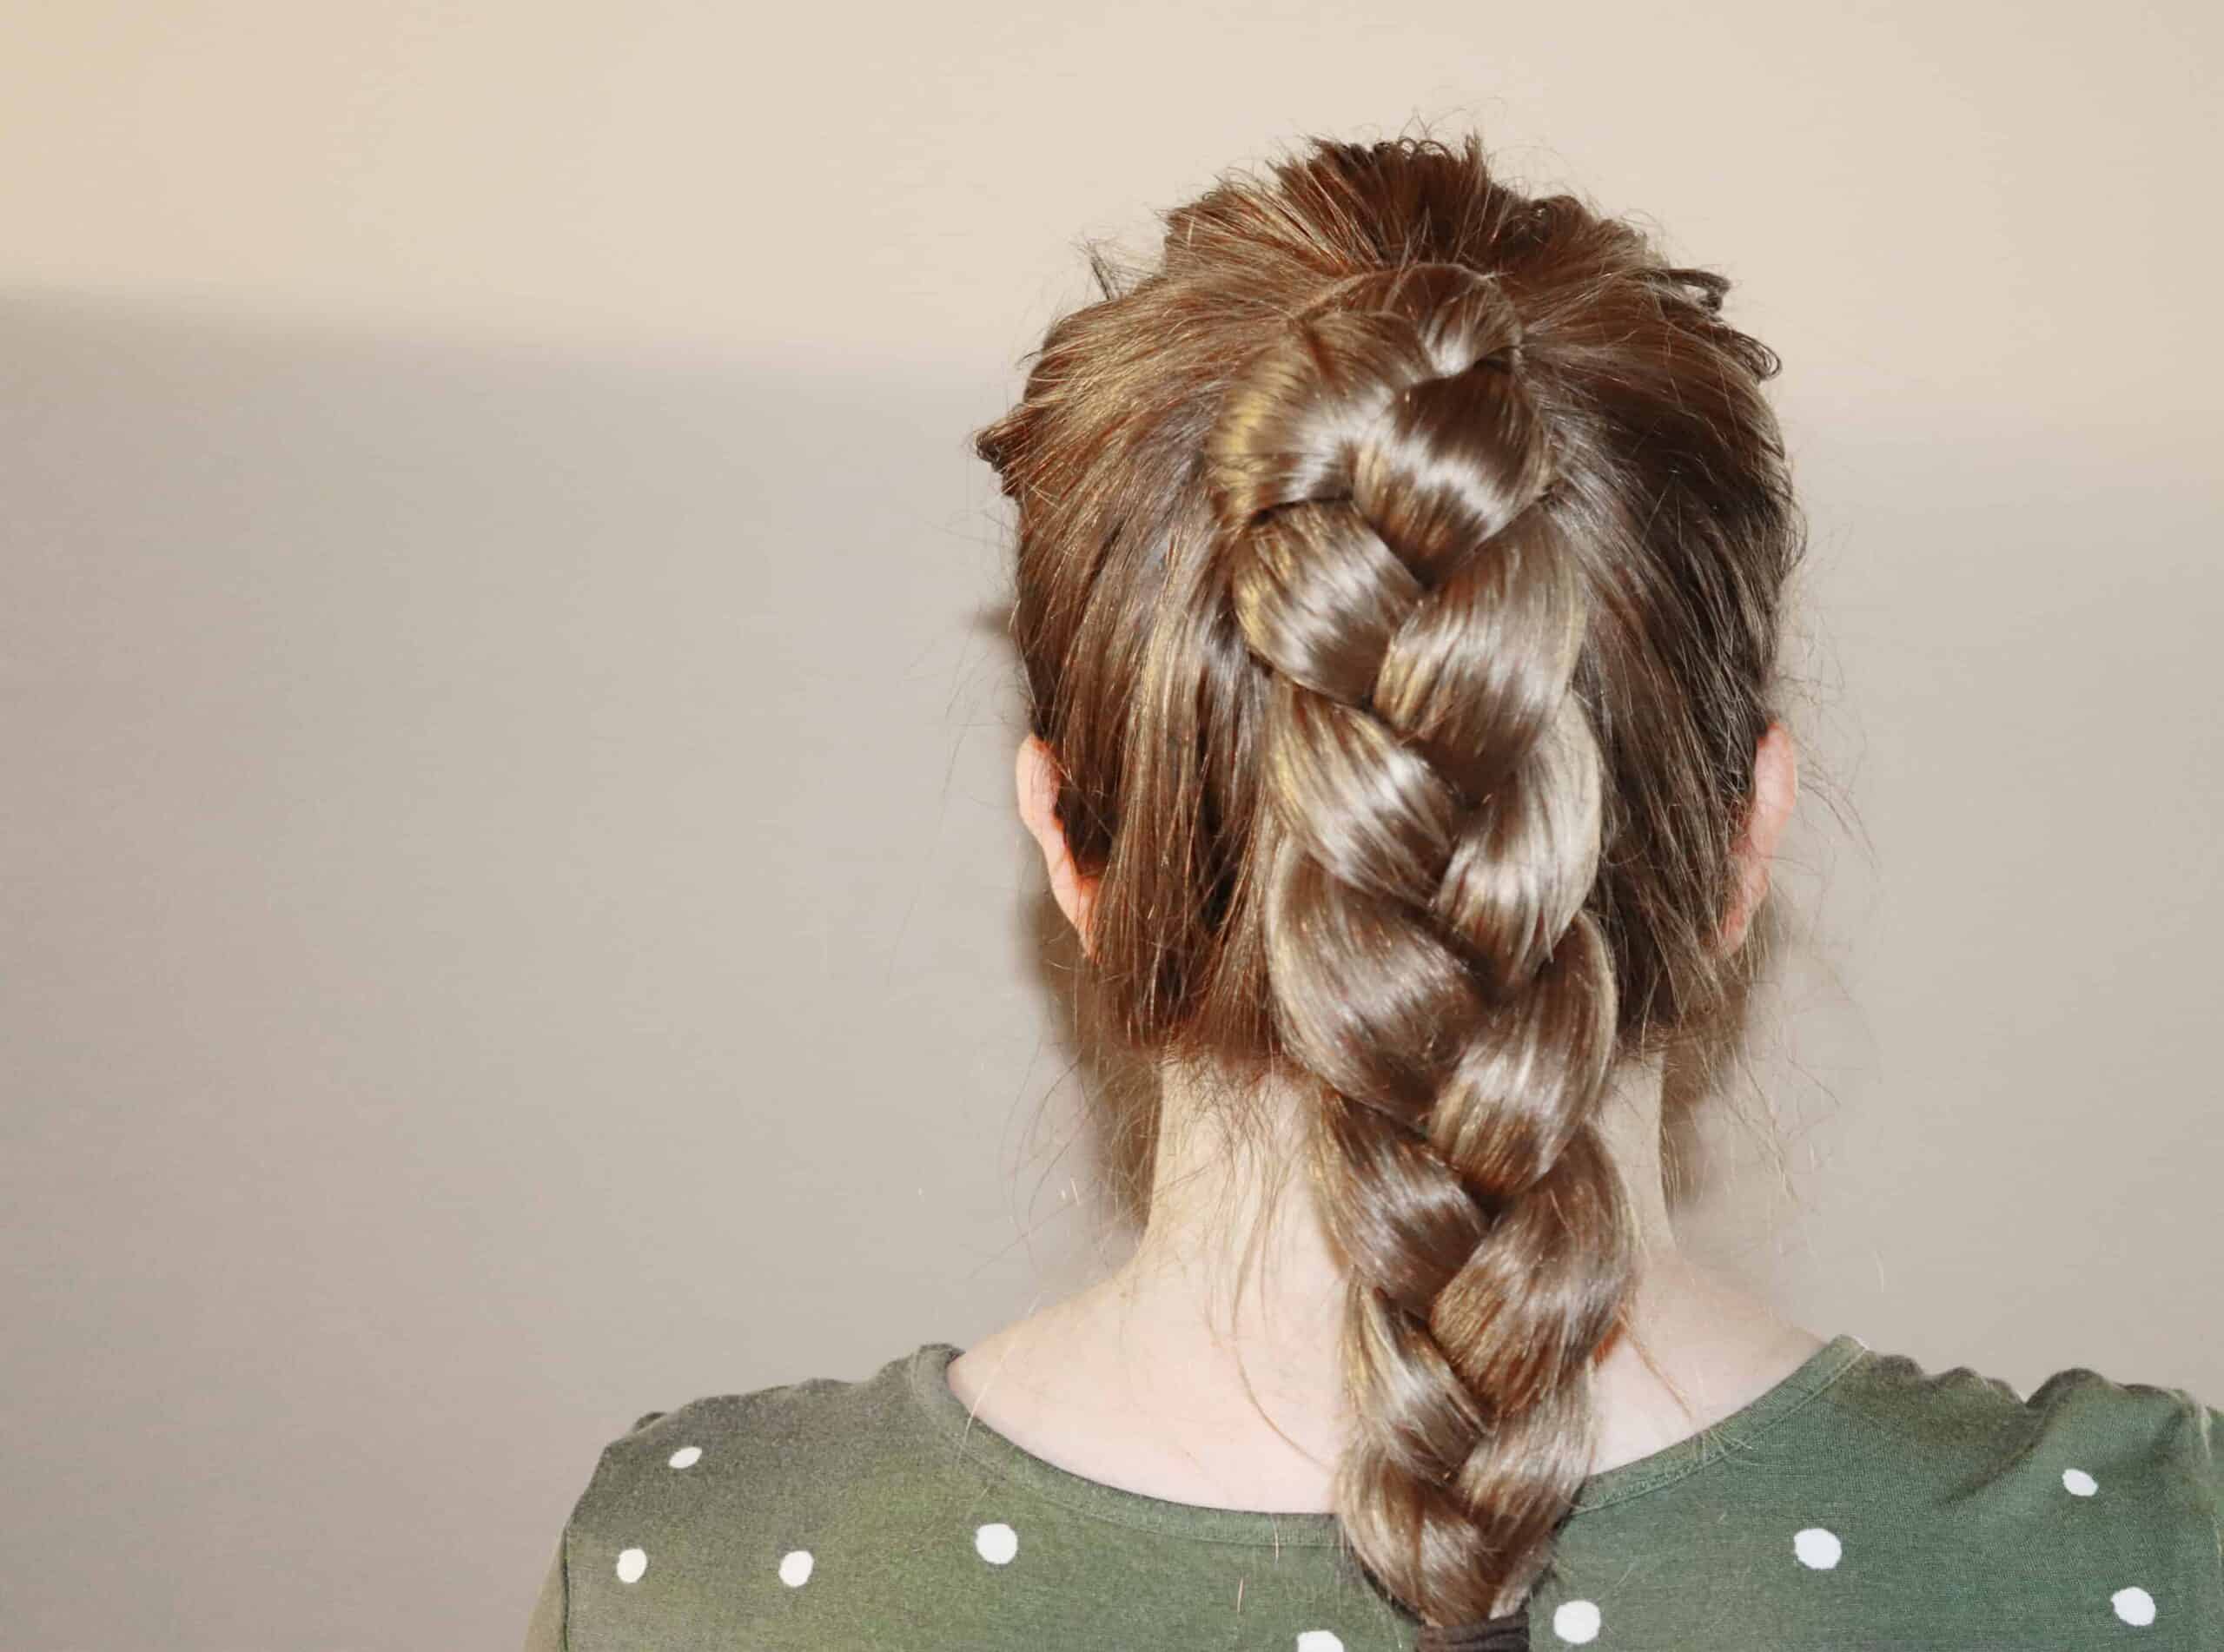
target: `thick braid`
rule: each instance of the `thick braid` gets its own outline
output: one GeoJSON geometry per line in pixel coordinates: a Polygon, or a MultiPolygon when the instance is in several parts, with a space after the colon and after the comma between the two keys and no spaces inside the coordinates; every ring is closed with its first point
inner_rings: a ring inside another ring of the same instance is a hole
{"type": "Polygon", "coordinates": [[[1602,854],[1601,756],[1572,681],[1586,627],[1586,585],[1552,511],[1553,451],[1523,385],[1521,324],[1499,283],[1459,264],[1421,263],[1371,272],[1333,286],[1232,386],[1209,445],[1209,478],[1228,549],[1228,597],[1249,652],[1270,677],[1261,776],[1277,837],[1264,911],[1275,1029],[1288,1054],[1323,1081],[1314,1158],[1326,1219],[1352,1271],[1344,1362],[1357,1425],[1338,1473],[1336,1506],[1359,1557],[1432,1626],[1469,1626],[1521,1607],[1589,1466],[1592,1441],[1589,1367],[1614,1332],[1634,1279],[1635,1246],[1626,1197],[1594,1127],[1616,1048],[1617,992],[1607,942],[1585,905],[1602,854]]]}

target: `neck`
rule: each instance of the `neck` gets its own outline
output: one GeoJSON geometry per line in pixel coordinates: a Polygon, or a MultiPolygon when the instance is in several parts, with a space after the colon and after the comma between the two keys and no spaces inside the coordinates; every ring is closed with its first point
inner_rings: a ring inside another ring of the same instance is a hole
{"type": "MultiPolygon", "coordinates": [[[[1328,1509],[1332,1471],[1349,1421],[1336,1358],[1341,1333],[1345,1276],[1298,1172],[1301,1097],[1261,1094],[1241,1104],[1257,1112],[1240,1130],[1221,1127],[1226,1111],[1179,1070],[1168,1073],[1149,1218],[1130,1259],[1102,1282],[988,1338],[951,1365],[951,1384],[983,1419],[1029,1449],[1093,1477],[1173,1500],[1291,1511],[1328,1509]]],[[[1676,1246],[1661,1172],[1659,1070],[1625,1062],[1601,1113],[1601,1131],[1625,1180],[1639,1238],[1640,1270],[1627,1330],[1593,1367],[1594,1473],[1660,1450],[1745,1404],[1810,1354],[1822,1339],[1784,1320],[1757,1298],[1689,1261],[1676,1246]]]]}

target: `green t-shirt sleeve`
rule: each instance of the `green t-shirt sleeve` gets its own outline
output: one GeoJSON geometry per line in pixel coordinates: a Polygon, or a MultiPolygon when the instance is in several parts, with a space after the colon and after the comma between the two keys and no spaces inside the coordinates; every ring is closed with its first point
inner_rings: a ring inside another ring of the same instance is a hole
{"type": "Polygon", "coordinates": [[[521,1652],[566,1652],[566,1581],[565,1570],[565,1542],[560,1539],[527,1623],[521,1652]]]}
{"type": "Polygon", "coordinates": [[[2216,1522],[2220,1563],[2224,1566],[2224,1408],[2203,1407],[2207,1454],[2208,1487],[2212,1499],[2212,1513],[2216,1522]]]}
{"type": "MultiPolygon", "coordinates": [[[[573,1522],[567,1521],[529,1617],[521,1652],[569,1652],[569,1597],[567,1559],[573,1522]]],[[[643,1414],[632,1424],[629,1432],[634,1432],[668,1413],[659,1409],[643,1414]]],[[[588,1493],[582,1491],[581,1503],[588,1493]]]]}
{"type": "MultiPolygon", "coordinates": [[[[533,1601],[533,1613],[525,1622],[525,1644],[520,1652],[568,1652],[572,1648],[572,1576],[567,1569],[572,1542],[572,1527],[579,1519],[579,1505],[573,1505],[572,1515],[556,1542],[556,1557],[550,1560],[546,1576],[540,1579],[540,1593],[533,1601]]],[[[638,1434],[665,1412],[642,1412],[626,1433],[638,1434]]],[[[591,1477],[586,1489],[578,1496],[583,1503],[595,1489],[591,1477]]],[[[609,1447],[604,1445],[603,1457],[609,1457],[609,1447]]]]}

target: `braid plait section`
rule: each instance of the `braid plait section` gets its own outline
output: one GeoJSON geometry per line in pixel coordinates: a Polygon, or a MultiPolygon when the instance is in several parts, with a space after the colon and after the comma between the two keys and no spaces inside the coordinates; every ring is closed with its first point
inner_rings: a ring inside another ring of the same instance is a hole
{"type": "Polygon", "coordinates": [[[1551,507],[1555,471],[1548,433],[1525,389],[1521,323],[1500,284],[1461,265],[1423,262],[1372,271],[1328,287],[1233,384],[1208,446],[1208,476],[1227,551],[1228,597],[1249,653],[1268,677],[1261,782],[1275,836],[1263,908],[1275,1028],[1286,1052],[1321,1081],[1311,1140],[1323,1217],[1351,1269],[1343,1361],[1356,1424],[1338,1470],[1336,1508],[1358,1556],[1431,1626],[1469,1626],[1519,1607],[1539,1576],[1591,1460],[1590,1365],[1615,1329],[1635,1276],[1628,1202],[1594,1123],[1615,1055],[1617,993],[1606,939],[1585,905],[1599,865],[1603,816],[1600,751],[1573,682],[1586,624],[1587,588],[1551,507]]]}

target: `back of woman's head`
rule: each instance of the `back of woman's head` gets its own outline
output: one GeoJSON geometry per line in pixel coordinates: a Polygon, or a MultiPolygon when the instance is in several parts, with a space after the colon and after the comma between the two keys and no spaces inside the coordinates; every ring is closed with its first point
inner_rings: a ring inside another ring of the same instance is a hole
{"type": "Polygon", "coordinates": [[[1335,1507],[1359,1557],[1428,1624],[1464,1625],[1512,1609],[1532,1586],[1591,1461],[1590,1364],[1617,1332],[1637,1265],[1629,1203],[1599,1136],[1598,1108],[1618,1061],[1718,1036],[1751,975],[1744,952],[1723,946],[1757,744],[1772,719],[1779,597],[1804,541],[1778,429],[1761,392],[1773,354],[1720,319],[1721,276],[1664,265],[1641,234],[1562,195],[1533,200],[1499,182],[1473,138],[1308,145],[1262,178],[1237,173],[1171,214],[1155,265],[1122,274],[1099,261],[1103,297],[1050,327],[1018,404],[976,439],[1018,508],[1016,631],[1038,735],[1059,765],[1058,814],[1076,863],[1095,878],[1088,971],[1111,1026],[1160,1059],[1282,1080],[1313,1096],[1309,1141],[1323,1219],[1352,1275],[1343,1360],[1357,1424],[1336,1477],[1335,1507]]]}

